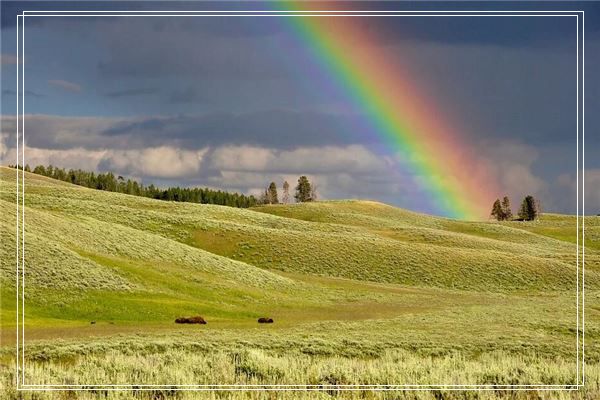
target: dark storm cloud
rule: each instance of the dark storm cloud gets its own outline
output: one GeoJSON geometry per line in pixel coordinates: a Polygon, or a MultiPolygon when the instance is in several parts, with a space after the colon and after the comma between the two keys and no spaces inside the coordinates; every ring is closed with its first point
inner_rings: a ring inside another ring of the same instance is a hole
{"type": "Polygon", "coordinates": [[[128,89],[116,91],[109,92],[105,94],[106,97],[113,98],[133,97],[137,96],[150,95],[158,93],[158,89],[154,88],[135,88],[133,89],[128,89]]]}
{"type": "Polygon", "coordinates": [[[309,146],[333,144],[346,144],[355,143],[360,139],[359,132],[349,133],[342,128],[348,123],[348,117],[314,112],[297,112],[281,110],[270,110],[260,112],[244,114],[219,113],[197,116],[152,117],[138,121],[117,123],[101,133],[106,137],[126,137],[133,141],[152,143],[156,145],[176,141],[192,148],[199,148],[224,144],[264,145],[283,149],[298,146],[309,146]]]}
{"type": "MultiPolygon", "coordinates": [[[[156,22],[143,18],[126,20],[113,20],[99,39],[106,49],[107,56],[101,58],[97,65],[98,72],[105,78],[119,77],[154,78],[172,76],[199,76],[205,79],[232,79],[237,81],[247,79],[270,79],[286,77],[280,63],[273,63],[273,55],[278,51],[270,39],[251,35],[233,35],[229,36],[217,35],[209,29],[185,29],[185,26],[202,26],[215,24],[204,18],[196,19],[192,17],[186,25],[180,22],[182,18],[172,17],[158,17],[166,22],[164,31],[156,31],[156,22]]],[[[221,30],[236,30],[244,20],[230,18],[223,20],[221,30]]],[[[249,20],[244,22],[250,27],[258,27],[271,24],[275,21],[258,24],[249,20]]]]}
{"type": "MultiPolygon", "coordinates": [[[[246,114],[214,113],[197,116],[188,115],[136,117],[131,118],[113,117],[64,117],[44,115],[26,115],[28,145],[35,148],[54,149],[85,148],[89,150],[134,148],[139,149],[156,146],[174,145],[191,150],[224,145],[250,145],[281,149],[289,149],[301,146],[347,145],[361,142],[360,133],[343,129],[348,123],[348,119],[339,115],[311,112],[297,112],[278,110],[272,110],[246,114]]],[[[15,128],[15,119],[11,117],[3,117],[2,126],[8,133],[15,128]]]]}
{"type": "MultiPolygon", "coordinates": [[[[421,86],[440,108],[444,112],[458,122],[462,128],[462,134],[474,138],[482,136],[517,139],[530,144],[549,143],[563,143],[574,144],[576,139],[577,59],[574,46],[570,49],[558,49],[540,48],[533,49],[492,47],[479,45],[446,45],[429,43],[408,48],[414,68],[410,73],[416,81],[422,82],[421,86]]],[[[596,52],[598,45],[591,40],[588,44],[589,51],[586,60],[588,70],[593,70],[592,65],[599,65],[600,57],[596,52]]],[[[593,87],[598,86],[593,79],[586,81],[588,99],[593,96],[593,87]]]]}
{"type": "Polygon", "coordinates": [[[174,104],[190,104],[201,103],[207,100],[205,97],[203,97],[197,89],[192,87],[189,87],[184,89],[172,91],[168,99],[169,103],[174,104]]]}
{"type": "Polygon", "coordinates": [[[353,18],[352,23],[358,31],[377,33],[378,42],[386,44],[410,41],[429,42],[447,44],[473,44],[512,47],[549,47],[564,46],[576,40],[576,16],[566,17],[553,16],[543,17],[529,16],[525,17],[463,16],[396,16],[384,17],[374,16],[357,18],[351,17],[335,17],[339,18],[353,18]]]}
{"type": "MultiPolygon", "coordinates": [[[[322,186],[326,197],[371,197],[395,203],[400,196],[410,197],[410,175],[403,180],[371,160],[390,156],[391,150],[362,129],[366,124],[348,95],[323,82],[336,82],[337,76],[310,59],[310,42],[305,42],[290,29],[288,18],[174,17],[139,18],[111,17],[61,18],[28,17],[26,24],[30,27],[26,67],[32,67],[26,96],[46,93],[45,99],[30,102],[26,117],[28,158],[65,166],[113,169],[146,178],[172,179],[168,184],[186,183],[260,191],[268,181],[310,170],[322,186]],[[49,79],[64,89],[77,87],[56,79],[67,79],[85,86],[77,95],[45,86],[49,79]],[[352,169],[361,153],[363,169],[352,169]],[[353,147],[361,145],[373,152],[372,156],[353,147]],[[72,115],[64,117],[39,114],[72,115]]],[[[351,17],[356,30],[368,31],[391,57],[398,54],[415,88],[433,102],[423,115],[443,121],[442,112],[458,123],[452,129],[482,157],[493,161],[498,170],[498,181],[514,201],[529,190],[540,196],[551,210],[572,212],[575,154],[575,18],[543,17],[351,17]]],[[[600,123],[600,81],[593,72],[600,69],[599,5],[592,3],[375,3],[335,3],[341,9],[482,9],[586,9],[586,163],[597,171],[589,176],[588,193],[600,180],[598,153],[600,136],[595,134],[600,123]]],[[[14,28],[18,9],[147,9],[268,8],[270,3],[144,2],[93,2],[2,3],[2,28],[14,28]]],[[[3,111],[8,114],[13,111],[15,57],[3,57],[3,111]]],[[[4,149],[12,156],[14,120],[3,120],[4,149]]],[[[3,30],[3,53],[16,55],[14,31],[3,30]]],[[[590,201],[600,206],[600,184],[590,201]]]]}

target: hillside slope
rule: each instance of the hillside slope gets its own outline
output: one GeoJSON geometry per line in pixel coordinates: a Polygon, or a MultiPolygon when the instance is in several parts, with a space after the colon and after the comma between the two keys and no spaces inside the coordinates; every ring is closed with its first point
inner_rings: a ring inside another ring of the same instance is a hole
{"type": "MultiPolygon", "coordinates": [[[[417,383],[448,381],[495,383],[499,382],[540,383],[572,382],[577,329],[575,244],[569,234],[574,217],[553,215],[531,224],[456,221],[414,213],[374,202],[340,201],[245,209],[160,201],[84,188],[25,173],[25,335],[27,339],[26,362],[33,382],[94,383],[143,381],[155,382],[159,365],[183,379],[177,382],[295,383],[300,382],[357,382],[415,382],[403,375],[408,357],[428,370],[417,383]],[[184,326],[173,323],[176,317],[200,314],[209,322],[203,326],[184,326]],[[470,360],[475,375],[459,378],[455,373],[457,360],[470,360]],[[257,324],[256,319],[265,316],[274,318],[275,324],[257,324]],[[191,375],[182,374],[181,360],[189,360],[190,369],[191,375]],[[248,354],[258,354],[249,366],[248,354]],[[298,376],[280,371],[302,371],[298,376]]],[[[15,265],[16,256],[16,171],[0,167],[0,289],[1,357],[14,354],[16,338],[15,265]]],[[[598,251],[591,245],[586,254],[586,360],[600,360],[598,251]]],[[[588,242],[597,243],[598,222],[587,218],[588,242]]],[[[13,382],[12,368],[4,368],[3,382],[13,382]]]]}
{"type": "MultiPolygon", "coordinates": [[[[136,282],[129,282],[114,269],[103,267],[89,255],[190,266],[193,273],[214,274],[222,282],[242,282],[253,287],[270,286],[284,287],[293,283],[268,270],[306,273],[415,286],[429,286],[492,291],[542,289],[547,290],[570,290],[574,283],[564,277],[576,274],[575,258],[576,249],[572,241],[532,232],[556,229],[564,236],[575,226],[573,217],[562,217],[558,225],[555,217],[521,225],[456,221],[419,214],[373,202],[343,201],[285,206],[267,206],[250,210],[216,206],[167,202],[82,188],[32,174],[26,174],[26,220],[27,258],[32,265],[28,272],[32,284],[47,287],[53,285],[47,273],[57,266],[46,265],[43,273],[36,270],[36,258],[45,259],[41,249],[48,248],[64,258],[70,272],[55,284],[96,287],[132,287],[136,282]],[[83,266],[88,273],[81,277],[83,266]]],[[[0,205],[4,235],[14,235],[14,172],[2,167],[0,205]]],[[[598,281],[598,253],[588,245],[588,284],[595,286],[598,281]]],[[[592,243],[600,225],[596,218],[587,219],[588,240],[592,243]]],[[[3,270],[13,264],[3,262],[3,270]]]]}

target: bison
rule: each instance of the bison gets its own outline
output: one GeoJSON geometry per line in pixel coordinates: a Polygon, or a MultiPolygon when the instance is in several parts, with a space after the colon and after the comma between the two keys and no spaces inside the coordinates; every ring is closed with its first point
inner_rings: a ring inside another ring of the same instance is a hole
{"type": "Polygon", "coordinates": [[[272,323],[274,322],[272,318],[270,318],[262,317],[258,319],[258,323],[272,323]]]}
{"type": "Polygon", "coordinates": [[[176,319],[175,322],[179,324],[207,324],[203,317],[199,316],[194,316],[190,317],[181,317],[176,319]]]}

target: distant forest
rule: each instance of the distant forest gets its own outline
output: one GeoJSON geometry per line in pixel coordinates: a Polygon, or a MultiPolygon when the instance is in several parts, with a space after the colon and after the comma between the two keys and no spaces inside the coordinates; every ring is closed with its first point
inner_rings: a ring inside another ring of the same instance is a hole
{"type": "MultiPolygon", "coordinates": [[[[211,204],[242,208],[252,207],[257,204],[257,200],[253,195],[248,196],[242,194],[204,188],[192,188],[170,187],[166,189],[161,189],[151,184],[145,187],[142,183],[120,176],[116,176],[111,172],[97,174],[79,169],[71,169],[67,170],[52,166],[36,166],[33,170],[26,164],[24,170],[30,172],[81,186],[95,189],[121,193],[169,201],[198,203],[203,204],[211,204]]],[[[8,167],[23,169],[21,166],[12,165],[8,167]]]]}

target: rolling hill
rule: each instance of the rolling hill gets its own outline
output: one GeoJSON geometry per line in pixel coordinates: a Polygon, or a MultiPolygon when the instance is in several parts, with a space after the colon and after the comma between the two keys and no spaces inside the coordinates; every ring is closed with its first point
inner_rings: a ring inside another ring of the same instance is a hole
{"type": "MultiPolygon", "coordinates": [[[[305,354],[371,357],[391,349],[435,356],[458,351],[469,358],[492,352],[546,354],[550,357],[570,357],[574,347],[576,267],[575,216],[545,214],[536,222],[465,222],[420,214],[370,201],[332,201],[242,209],[219,206],[168,202],[84,188],[25,172],[26,330],[32,344],[28,347],[32,360],[122,348],[125,342],[151,348],[197,346],[200,339],[216,348],[256,347],[280,352],[292,351],[305,354]],[[206,328],[174,326],[175,317],[201,313],[209,322],[206,328]],[[275,325],[257,331],[256,318],[267,315],[275,318],[275,325]],[[57,347],[47,345],[57,337],[74,341],[57,347]],[[128,340],[116,335],[137,335],[128,340]]],[[[3,343],[14,344],[16,312],[15,299],[16,215],[16,170],[0,169],[1,278],[3,343]]],[[[597,300],[600,287],[600,217],[586,217],[586,289],[590,290],[588,336],[594,338],[599,332],[597,300]]],[[[586,351],[600,359],[600,347],[591,344],[586,351]]]]}

